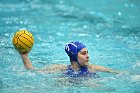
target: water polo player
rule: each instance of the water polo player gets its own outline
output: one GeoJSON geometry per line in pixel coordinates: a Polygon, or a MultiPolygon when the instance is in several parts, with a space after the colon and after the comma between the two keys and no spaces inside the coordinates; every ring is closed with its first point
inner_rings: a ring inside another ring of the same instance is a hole
{"type": "Polygon", "coordinates": [[[47,68],[41,69],[37,69],[33,67],[31,63],[29,58],[28,57],[28,53],[20,53],[22,59],[25,67],[28,69],[30,69],[40,71],[53,72],[62,72],[66,74],[67,75],[72,75],[76,76],[89,75],[96,74],[94,73],[98,71],[107,72],[113,73],[117,73],[119,72],[103,67],[104,66],[99,66],[91,64],[89,64],[89,59],[88,50],[85,45],[79,42],[72,42],[68,43],[65,47],[65,50],[70,59],[70,62],[71,64],[67,66],[65,65],[56,65],[48,66],[47,68]]]}

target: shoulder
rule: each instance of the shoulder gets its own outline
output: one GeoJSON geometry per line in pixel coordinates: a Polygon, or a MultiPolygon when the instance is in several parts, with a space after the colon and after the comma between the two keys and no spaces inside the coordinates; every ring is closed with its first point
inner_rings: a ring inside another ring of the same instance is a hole
{"type": "Polygon", "coordinates": [[[95,71],[108,72],[112,73],[116,73],[116,74],[120,72],[113,70],[109,68],[103,67],[105,66],[92,65],[91,64],[91,68],[95,70],[95,71]]]}
{"type": "Polygon", "coordinates": [[[48,67],[53,70],[54,70],[58,69],[56,70],[62,70],[62,71],[66,70],[67,66],[68,65],[59,64],[55,64],[48,67]]]}
{"type": "Polygon", "coordinates": [[[60,68],[64,68],[62,67],[66,68],[67,66],[68,65],[59,64],[55,64],[50,67],[52,67],[56,68],[54,67],[60,68]]]}
{"type": "Polygon", "coordinates": [[[98,71],[104,67],[100,66],[97,65],[93,64],[91,64],[93,65],[89,65],[89,68],[93,71],[98,71]]]}
{"type": "Polygon", "coordinates": [[[92,64],[88,66],[90,67],[88,68],[95,69],[99,67],[100,66],[92,64]]]}
{"type": "Polygon", "coordinates": [[[94,64],[88,66],[88,67],[91,72],[96,72],[98,67],[97,65],[92,65],[94,64]]]}

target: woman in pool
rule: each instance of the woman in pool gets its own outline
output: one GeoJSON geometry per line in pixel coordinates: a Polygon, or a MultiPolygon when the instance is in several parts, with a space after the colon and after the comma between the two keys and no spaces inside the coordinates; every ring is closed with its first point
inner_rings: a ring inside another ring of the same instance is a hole
{"type": "Polygon", "coordinates": [[[29,58],[28,57],[28,53],[20,53],[22,59],[25,67],[28,69],[40,71],[46,71],[51,73],[52,72],[57,72],[62,71],[60,72],[65,72],[65,74],[72,75],[70,74],[75,74],[79,76],[87,74],[92,74],[96,72],[96,71],[107,72],[114,73],[118,73],[118,72],[111,69],[106,68],[102,66],[92,65],[94,64],[89,64],[89,58],[88,51],[85,45],[79,42],[72,42],[68,43],[65,47],[65,50],[70,59],[70,62],[71,64],[67,66],[65,65],[56,65],[48,66],[47,68],[41,69],[37,69],[33,67],[31,63],[29,58]]]}

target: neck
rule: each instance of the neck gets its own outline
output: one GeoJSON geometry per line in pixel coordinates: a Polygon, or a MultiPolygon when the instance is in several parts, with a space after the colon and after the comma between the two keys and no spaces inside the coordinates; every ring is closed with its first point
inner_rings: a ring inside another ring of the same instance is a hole
{"type": "MultiPolygon", "coordinates": [[[[81,69],[83,67],[79,65],[76,61],[72,61],[71,64],[72,69],[77,70],[77,71],[81,69]]],[[[89,67],[87,66],[89,65],[85,66],[85,67],[89,67]]]]}
{"type": "Polygon", "coordinates": [[[76,61],[72,61],[74,62],[71,62],[71,65],[72,69],[76,70],[80,70],[81,67],[79,65],[76,61]]]}

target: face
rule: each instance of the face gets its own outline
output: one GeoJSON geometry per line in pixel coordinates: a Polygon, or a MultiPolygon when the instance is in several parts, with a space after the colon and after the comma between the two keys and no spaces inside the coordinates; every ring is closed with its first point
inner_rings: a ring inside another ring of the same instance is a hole
{"type": "Polygon", "coordinates": [[[78,61],[81,67],[82,65],[83,67],[88,65],[89,57],[87,48],[84,48],[78,52],[78,61]]]}

